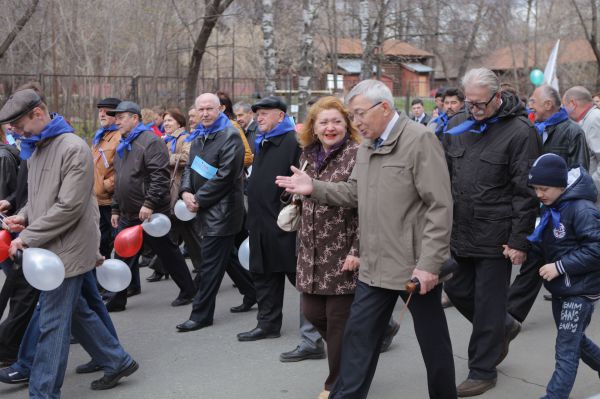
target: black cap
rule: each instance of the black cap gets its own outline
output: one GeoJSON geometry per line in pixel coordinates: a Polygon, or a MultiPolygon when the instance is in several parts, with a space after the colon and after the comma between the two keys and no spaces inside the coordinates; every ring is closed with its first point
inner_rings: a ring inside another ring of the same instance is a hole
{"type": "Polygon", "coordinates": [[[252,105],[252,111],[255,112],[259,109],[279,109],[285,113],[287,112],[287,104],[278,97],[273,96],[269,96],[264,98],[252,105]]]}
{"type": "Polygon", "coordinates": [[[18,90],[10,96],[4,105],[0,110],[0,123],[10,123],[15,121],[23,116],[40,104],[42,101],[39,95],[32,89],[18,90]]]}
{"type": "Polygon", "coordinates": [[[114,109],[118,107],[118,106],[121,102],[121,100],[117,98],[108,97],[101,100],[97,103],[97,108],[105,108],[114,109]]]}
{"type": "Polygon", "coordinates": [[[548,153],[539,157],[533,164],[530,170],[528,178],[528,185],[534,185],[563,188],[567,187],[568,179],[568,170],[567,165],[563,158],[553,153],[548,153]]]}
{"type": "Polygon", "coordinates": [[[130,113],[138,115],[141,119],[141,110],[138,104],[134,102],[130,101],[121,101],[117,107],[106,112],[108,116],[114,116],[119,113],[129,112],[130,113]]]}

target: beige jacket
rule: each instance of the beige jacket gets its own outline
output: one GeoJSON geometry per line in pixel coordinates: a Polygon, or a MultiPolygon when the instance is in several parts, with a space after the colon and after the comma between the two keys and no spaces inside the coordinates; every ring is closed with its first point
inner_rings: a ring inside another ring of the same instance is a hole
{"type": "Polygon", "coordinates": [[[99,211],[94,189],[94,174],[92,154],[86,143],[75,134],[66,133],[40,143],[28,161],[28,200],[26,206],[18,213],[26,219],[28,226],[19,236],[27,247],[43,248],[51,251],[60,257],[64,264],[67,279],[91,271],[95,266],[96,260],[100,258],[99,249],[100,234],[99,227],[99,211]]]}
{"type": "Polygon", "coordinates": [[[329,183],[313,180],[314,188],[311,198],[332,205],[351,207],[358,207],[360,234],[360,259],[359,280],[369,285],[389,289],[402,290],[416,268],[438,274],[443,262],[450,257],[449,245],[452,222],[452,200],[448,170],[442,147],[435,135],[424,126],[411,121],[402,113],[387,139],[376,151],[371,140],[364,140],[358,151],[356,163],[348,182],[329,183]]]}

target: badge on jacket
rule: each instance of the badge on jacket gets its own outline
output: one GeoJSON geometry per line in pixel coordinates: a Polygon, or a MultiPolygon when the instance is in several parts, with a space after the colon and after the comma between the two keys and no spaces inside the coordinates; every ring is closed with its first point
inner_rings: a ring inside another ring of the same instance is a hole
{"type": "Polygon", "coordinates": [[[191,166],[192,169],[197,173],[208,180],[212,179],[216,174],[219,168],[216,168],[206,162],[198,156],[196,156],[191,166]]]}

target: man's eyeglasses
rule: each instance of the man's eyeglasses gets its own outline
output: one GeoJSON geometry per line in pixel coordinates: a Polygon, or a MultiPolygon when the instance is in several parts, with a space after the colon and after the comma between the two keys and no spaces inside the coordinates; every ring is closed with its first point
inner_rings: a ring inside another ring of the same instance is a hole
{"type": "Polygon", "coordinates": [[[465,100],[464,103],[466,108],[469,109],[476,108],[480,110],[484,110],[495,97],[497,93],[496,91],[487,102],[473,102],[465,100]]]}
{"type": "Polygon", "coordinates": [[[363,119],[367,112],[381,104],[382,104],[382,101],[379,101],[367,109],[363,111],[361,110],[357,111],[354,113],[350,113],[348,116],[350,120],[350,121],[354,121],[358,119],[363,120],[363,119]]]}

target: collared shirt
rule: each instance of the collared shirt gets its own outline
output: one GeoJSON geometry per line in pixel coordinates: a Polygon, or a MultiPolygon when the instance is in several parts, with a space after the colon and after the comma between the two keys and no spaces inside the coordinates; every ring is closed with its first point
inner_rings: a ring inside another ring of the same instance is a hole
{"type": "Polygon", "coordinates": [[[399,119],[399,115],[396,111],[393,117],[388,124],[386,128],[380,137],[383,141],[384,142],[386,141],[391,132],[391,131],[398,120],[399,119]]]}
{"type": "Polygon", "coordinates": [[[422,122],[425,117],[425,113],[424,113],[419,117],[414,117],[414,121],[419,122],[417,123],[422,123],[422,122]]]}

